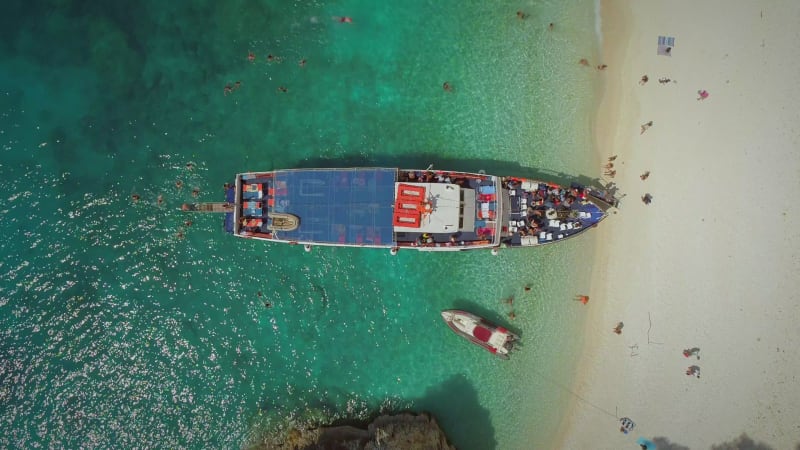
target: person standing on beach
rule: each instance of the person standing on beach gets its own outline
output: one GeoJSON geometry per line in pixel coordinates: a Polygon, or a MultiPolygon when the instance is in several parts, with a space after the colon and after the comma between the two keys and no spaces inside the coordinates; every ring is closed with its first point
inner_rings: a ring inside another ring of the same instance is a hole
{"type": "Polygon", "coordinates": [[[700,350],[697,346],[693,348],[683,350],[683,353],[684,357],[688,358],[692,356],[696,356],[696,357],[699,361],[700,357],[699,354],[700,350]]]}
{"type": "Polygon", "coordinates": [[[640,80],[639,84],[642,85],[646,84],[649,80],[649,79],[648,75],[644,74],[640,80]]]}

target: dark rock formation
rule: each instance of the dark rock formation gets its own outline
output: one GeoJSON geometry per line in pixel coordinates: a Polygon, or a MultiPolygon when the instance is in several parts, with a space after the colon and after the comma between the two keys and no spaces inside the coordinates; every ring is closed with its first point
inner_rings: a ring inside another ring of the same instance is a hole
{"type": "Polygon", "coordinates": [[[309,430],[302,430],[292,429],[282,444],[274,446],[265,446],[260,448],[277,448],[291,450],[411,450],[456,450],[447,441],[446,437],[433,418],[426,414],[419,414],[403,413],[396,415],[384,415],[377,418],[364,429],[351,426],[341,426],[325,427],[309,430]]]}

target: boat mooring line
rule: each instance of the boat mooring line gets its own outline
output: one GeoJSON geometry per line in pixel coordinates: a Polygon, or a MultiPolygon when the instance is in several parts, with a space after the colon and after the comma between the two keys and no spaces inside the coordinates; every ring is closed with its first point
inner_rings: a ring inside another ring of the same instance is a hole
{"type": "Polygon", "coordinates": [[[593,403],[584,398],[567,387],[557,381],[542,373],[534,369],[535,373],[551,382],[572,395],[579,400],[609,416],[619,419],[618,413],[613,413],[604,408],[593,403]]]}

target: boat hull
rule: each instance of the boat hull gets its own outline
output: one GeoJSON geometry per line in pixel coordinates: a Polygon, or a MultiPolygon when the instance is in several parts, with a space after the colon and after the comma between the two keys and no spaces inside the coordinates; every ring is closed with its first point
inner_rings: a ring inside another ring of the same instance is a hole
{"type": "Polygon", "coordinates": [[[510,354],[519,340],[519,336],[504,328],[466,311],[453,309],[455,310],[445,310],[441,312],[442,319],[444,320],[453,332],[478,346],[503,359],[509,359],[510,354]]]}
{"type": "Polygon", "coordinates": [[[509,176],[505,177],[467,172],[386,168],[351,168],[347,169],[292,169],[238,174],[226,192],[226,208],[186,208],[196,212],[226,212],[225,228],[237,237],[308,246],[366,247],[391,249],[393,254],[402,249],[425,251],[454,251],[532,247],[551,244],[578,236],[607,217],[607,209],[617,206],[617,201],[603,191],[575,183],[565,187],[551,182],[509,176]]]}

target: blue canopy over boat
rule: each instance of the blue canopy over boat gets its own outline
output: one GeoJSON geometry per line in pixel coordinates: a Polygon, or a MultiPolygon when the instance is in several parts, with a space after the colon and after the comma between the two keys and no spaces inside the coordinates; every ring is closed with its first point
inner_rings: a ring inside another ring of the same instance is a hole
{"type": "Polygon", "coordinates": [[[394,246],[393,215],[395,184],[397,177],[397,168],[348,168],[344,169],[315,169],[279,170],[274,172],[274,203],[272,207],[275,212],[292,214],[300,218],[300,225],[295,231],[278,231],[277,238],[293,241],[351,245],[394,246]]]}

